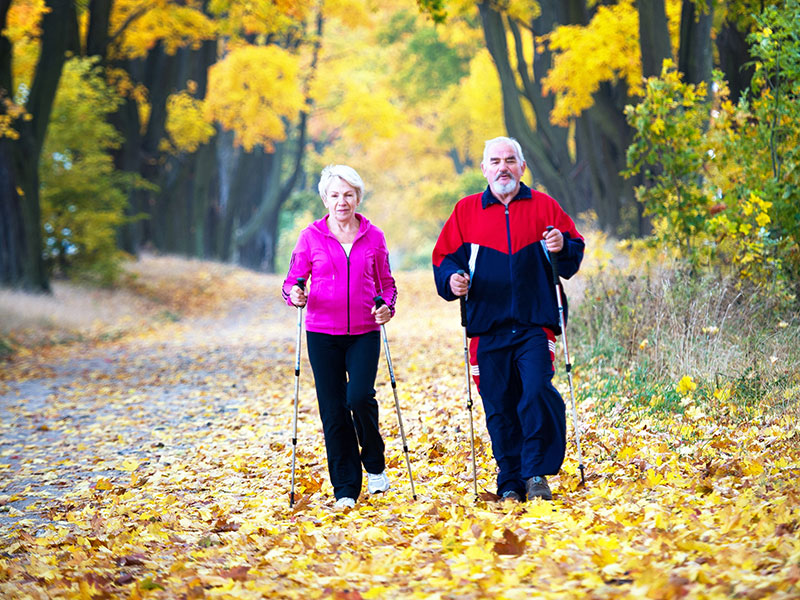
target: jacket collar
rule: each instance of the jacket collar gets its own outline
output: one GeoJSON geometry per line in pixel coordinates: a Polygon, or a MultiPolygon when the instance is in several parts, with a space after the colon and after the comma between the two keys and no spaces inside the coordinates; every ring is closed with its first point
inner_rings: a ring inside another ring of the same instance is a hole
{"type": "MultiPolygon", "coordinates": [[[[490,187],[488,185],[481,197],[482,206],[484,209],[493,204],[502,204],[493,194],[490,187]]],[[[512,201],[520,199],[528,199],[532,198],[532,193],[530,188],[520,181],[520,187],[516,195],[512,200],[512,201]]]]}
{"type": "MultiPolygon", "coordinates": [[[[333,234],[331,233],[327,223],[328,214],[312,223],[312,227],[323,235],[333,237],[333,234]]],[[[362,236],[370,229],[371,225],[370,221],[361,213],[356,213],[360,222],[359,229],[355,237],[358,238],[362,236]]]]}

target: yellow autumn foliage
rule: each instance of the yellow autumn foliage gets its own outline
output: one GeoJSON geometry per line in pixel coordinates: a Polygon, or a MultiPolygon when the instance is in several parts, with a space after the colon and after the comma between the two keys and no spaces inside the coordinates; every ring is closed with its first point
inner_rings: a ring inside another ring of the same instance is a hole
{"type": "Polygon", "coordinates": [[[166,128],[170,142],[167,149],[176,152],[194,152],[201,145],[207,142],[215,133],[214,126],[203,118],[203,101],[196,98],[186,89],[178,93],[170,95],[167,101],[167,114],[166,128]]]}
{"type": "MultiPolygon", "coordinates": [[[[562,126],[593,104],[593,95],[604,81],[624,80],[631,94],[638,95],[643,93],[638,12],[633,0],[622,0],[617,4],[600,6],[587,27],[573,25],[556,27],[549,35],[549,44],[554,53],[553,66],[544,79],[544,92],[556,94],[556,103],[551,114],[551,122],[562,126]]],[[[680,18],[681,2],[677,0],[667,0],[666,6],[671,38],[677,41],[680,18]]]]}
{"type": "Polygon", "coordinates": [[[235,132],[237,142],[247,151],[259,144],[271,149],[274,142],[283,140],[287,137],[283,119],[293,119],[304,107],[305,102],[300,86],[298,58],[289,52],[276,46],[241,46],[230,51],[227,56],[213,65],[209,70],[208,90],[204,105],[205,119],[218,121],[224,128],[235,132]]]}
{"type": "Polygon", "coordinates": [[[307,1],[287,0],[255,0],[247,2],[242,2],[231,0],[212,0],[208,7],[209,12],[220,18],[222,32],[227,35],[233,35],[239,33],[250,36],[284,33],[291,27],[296,25],[308,16],[315,3],[307,1]]]}
{"type": "Polygon", "coordinates": [[[477,166],[481,161],[484,141],[495,137],[504,130],[500,81],[488,50],[482,50],[471,60],[469,74],[458,86],[454,86],[443,95],[440,104],[440,120],[438,124],[445,142],[463,153],[462,160],[471,161],[477,166]]]}
{"type": "Polygon", "coordinates": [[[122,31],[120,41],[112,46],[112,50],[116,50],[117,58],[142,58],[158,43],[162,43],[167,54],[172,54],[179,48],[187,45],[197,47],[202,41],[212,39],[216,34],[216,27],[213,21],[203,13],[202,3],[197,0],[188,0],[180,2],[175,0],[119,0],[114,2],[111,18],[110,31],[122,31]]]}

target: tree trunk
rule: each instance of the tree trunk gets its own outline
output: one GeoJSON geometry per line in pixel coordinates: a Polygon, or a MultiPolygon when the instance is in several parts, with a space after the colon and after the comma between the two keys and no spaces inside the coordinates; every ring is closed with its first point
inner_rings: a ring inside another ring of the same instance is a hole
{"type": "MultiPolygon", "coordinates": [[[[136,102],[128,96],[111,118],[111,123],[121,133],[123,141],[119,149],[113,152],[115,166],[117,170],[128,172],[139,172],[139,150],[141,143],[140,123],[138,109],[136,102]]],[[[144,207],[144,195],[132,188],[128,192],[128,205],[124,213],[129,220],[119,228],[117,238],[119,247],[130,254],[135,255],[139,252],[144,240],[144,223],[140,216],[145,214],[144,207]]]]}
{"type": "Polygon", "coordinates": [[[107,52],[107,48],[109,41],[109,27],[112,8],[112,0],[90,0],[89,5],[89,21],[85,49],[86,56],[99,56],[105,59],[107,52]]]}
{"type": "MultiPolygon", "coordinates": [[[[38,170],[40,157],[55,97],[68,50],[74,48],[77,37],[77,18],[72,0],[47,0],[46,5],[49,10],[42,18],[42,38],[41,49],[25,107],[31,120],[17,119],[12,124],[19,135],[18,139],[6,142],[0,158],[4,163],[0,169],[3,174],[0,203],[10,222],[2,226],[4,231],[2,247],[8,252],[7,260],[0,260],[0,264],[8,264],[8,270],[2,273],[2,284],[18,286],[33,291],[50,291],[49,282],[42,255],[42,243],[38,170]],[[21,197],[16,191],[21,189],[21,197]],[[19,217],[20,223],[14,222],[19,217]]],[[[4,37],[4,50],[0,72],[0,80],[8,97],[13,97],[13,84],[10,72],[5,69],[10,66],[11,46],[4,37]]],[[[4,25],[9,4],[5,1],[0,7],[0,16],[4,25]]]]}
{"type": "Polygon", "coordinates": [[[720,67],[729,86],[731,100],[735,105],[749,87],[754,71],[745,32],[738,29],[736,25],[726,20],[715,38],[719,56],[720,67]]]}
{"type": "Polygon", "coordinates": [[[672,52],[664,0],[638,0],[639,26],[639,42],[642,60],[642,71],[644,78],[661,75],[663,61],[668,58],[672,58],[672,52]]]}
{"type": "MultiPolygon", "coordinates": [[[[287,143],[276,144],[274,154],[267,157],[264,171],[265,177],[259,203],[251,207],[247,221],[236,229],[234,243],[239,251],[239,261],[242,265],[271,273],[275,273],[275,264],[280,210],[303,176],[303,161],[306,143],[308,112],[302,110],[298,122],[291,175],[281,183],[281,174],[283,170],[283,156],[287,143]]],[[[315,75],[320,51],[324,20],[320,9],[316,19],[316,36],[310,65],[304,85],[306,103],[310,106],[312,102],[309,92],[311,80],[315,75]]]]}
{"type": "MultiPolygon", "coordinates": [[[[23,279],[23,258],[24,238],[20,199],[17,190],[17,178],[14,166],[14,142],[9,138],[3,136],[0,140],[0,285],[19,285],[23,279]]],[[[12,45],[3,33],[6,27],[7,15],[11,0],[0,0],[0,116],[8,113],[5,101],[13,97],[12,68],[11,64],[12,52],[12,45]]]]}
{"type": "Polygon", "coordinates": [[[684,74],[684,79],[687,83],[696,84],[703,82],[710,82],[713,64],[711,35],[714,1],[708,0],[709,6],[705,9],[699,8],[693,0],[683,0],[680,29],[680,41],[678,63],[678,70],[684,74]]]}
{"type": "Polygon", "coordinates": [[[16,286],[21,284],[23,280],[24,232],[22,219],[20,198],[17,192],[17,180],[15,171],[13,167],[14,162],[13,158],[14,152],[13,145],[9,139],[0,139],[0,285],[9,286],[16,286]]]}
{"type": "MultiPolygon", "coordinates": [[[[539,183],[571,213],[575,216],[591,208],[596,210],[601,228],[614,233],[638,229],[633,188],[618,175],[625,167],[625,154],[632,135],[623,115],[623,107],[631,101],[624,84],[604,84],[595,95],[595,105],[577,119],[574,135],[567,128],[553,125],[549,118],[556,99],[542,94],[541,82],[553,63],[548,49],[534,48],[532,64],[530,68],[524,58],[522,39],[518,25],[502,16],[488,1],[478,4],[487,46],[494,60],[501,83],[505,121],[508,132],[520,142],[535,183],[539,183]],[[513,70],[506,41],[506,26],[514,36],[517,71],[513,70]],[[523,98],[534,108],[535,123],[530,123],[525,116],[522,103],[523,98]],[[574,153],[569,147],[574,140],[574,153]]],[[[541,15],[530,25],[534,36],[544,35],[560,24],[586,24],[588,18],[584,3],[579,0],[568,2],[548,0],[540,3],[541,15]]]]}

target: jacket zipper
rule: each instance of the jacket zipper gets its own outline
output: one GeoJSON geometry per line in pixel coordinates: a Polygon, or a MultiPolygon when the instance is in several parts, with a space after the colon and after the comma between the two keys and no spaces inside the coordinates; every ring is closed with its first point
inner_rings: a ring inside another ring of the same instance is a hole
{"type": "MultiPolygon", "coordinates": [[[[350,335],[351,326],[350,317],[350,260],[349,255],[346,255],[347,271],[347,334],[350,335]]],[[[352,247],[351,252],[352,254],[352,247]]]]}
{"type": "Polygon", "coordinates": [[[510,218],[509,205],[505,205],[505,214],[507,235],[509,272],[509,281],[511,292],[511,316],[513,321],[516,314],[515,303],[515,296],[514,292],[515,288],[513,280],[513,267],[512,244],[510,228],[510,218]]]}
{"type": "MultiPolygon", "coordinates": [[[[346,331],[347,335],[350,335],[351,326],[350,303],[350,263],[350,258],[343,245],[336,240],[340,248],[345,255],[346,263],[346,271],[347,275],[346,280],[346,304],[347,326],[346,331]]],[[[352,252],[352,245],[351,247],[351,254],[352,252]]]]}

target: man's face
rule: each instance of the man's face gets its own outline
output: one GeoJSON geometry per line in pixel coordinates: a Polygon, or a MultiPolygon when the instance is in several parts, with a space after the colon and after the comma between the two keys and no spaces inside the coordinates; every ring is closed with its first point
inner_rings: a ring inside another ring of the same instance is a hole
{"type": "Polygon", "coordinates": [[[482,171],[493,193],[499,197],[514,194],[518,191],[521,177],[525,170],[526,165],[524,161],[520,162],[515,153],[513,146],[505,142],[500,142],[490,147],[486,161],[481,164],[482,171]]]}

